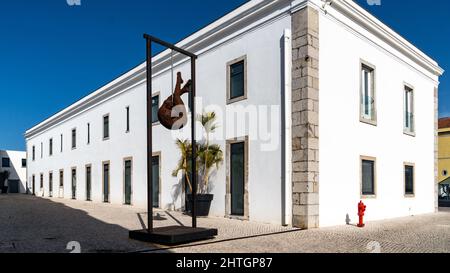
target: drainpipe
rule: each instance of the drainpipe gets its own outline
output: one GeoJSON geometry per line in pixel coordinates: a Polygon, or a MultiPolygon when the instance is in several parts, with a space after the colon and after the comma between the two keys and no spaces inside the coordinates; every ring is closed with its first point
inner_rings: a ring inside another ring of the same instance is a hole
{"type": "Polygon", "coordinates": [[[282,223],[284,226],[288,226],[292,225],[292,37],[290,28],[284,30],[282,49],[283,54],[282,59],[283,79],[283,93],[282,100],[284,112],[283,120],[282,124],[284,125],[284,138],[282,152],[284,154],[283,165],[284,169],[283,189],[283,218],[282,223]]]}

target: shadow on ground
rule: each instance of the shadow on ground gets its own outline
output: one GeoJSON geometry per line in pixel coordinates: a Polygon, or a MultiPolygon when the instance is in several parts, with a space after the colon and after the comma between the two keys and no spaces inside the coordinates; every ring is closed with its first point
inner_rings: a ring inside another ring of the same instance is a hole
{"type": "Polygon", "coordinates": [[[91,216],[85,211],[75,209],[51,200],[21,195],[0,195],[0,253],[68,253],[72,251],[67,249],[70,242],[79,242],[82,253],[116,253],[129,252],[144,248],[159,248],[155,245],[129,240],[128,235],[128,230],[118,225],[106,223],[91,216]]]}

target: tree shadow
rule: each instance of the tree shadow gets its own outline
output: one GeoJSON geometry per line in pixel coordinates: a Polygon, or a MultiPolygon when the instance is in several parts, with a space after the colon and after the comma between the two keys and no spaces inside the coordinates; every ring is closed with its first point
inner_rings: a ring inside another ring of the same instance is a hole
{"type": "MultiPolygon", "coordinates": [[[[129,228],[140,229],[138,217],[132,217],[136,223],[130,223],[121,219],[121,223],[126,223],[127,228],[117,224],[108,223],[93,217],[87,211],[75,209],[58,202],[54,202],[48,199],[37,198],[29,195],[9,195],[0,197],[0,253],[69,253],[68,246],[70,242],[79,243],[82,253],[119,253],[132,252],[144,248],[160,249],[157,245],[132,240],[128,238],[129,228]]],[[[112,219],[108,214],[108,221],[117,223],[117,219],[112,219]]]]}

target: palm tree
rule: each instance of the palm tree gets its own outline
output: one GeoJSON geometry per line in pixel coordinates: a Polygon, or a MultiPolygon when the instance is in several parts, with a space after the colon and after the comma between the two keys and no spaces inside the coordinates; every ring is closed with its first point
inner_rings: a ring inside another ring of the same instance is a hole
{"type": "Polygon", "coordinates": [[[178,163],[177,167],[172,173],[172,177],[177,177],[179,172],[181,171],[185,174],[189,187],[192,193],[192,185],[190,179],[191,166],[191,162],[189,159],[191,158],[192,152],[192,144],[187,140],[182,141],[184,140],[177,139],[176,144],[181,153],[181,157],[178,163]]]}
{"type": "Polygon", "coordinates": [[[197,116],[197,120],[201,123],[205,131],[206,135],[206,140],[205,144],[200,147],[199,153],[200,163],[203,168],[203,191],[207,192],[209,181],[210,169],[214,164],[218,169],[220,164],[223,160],[223,153],[219,145],[210,145],[210,134],[215,132],[219,125],[216,123],[217,117],[215,112],[207,112],[197,116]]]}
{"type": "MultiPolygon", "coordinates": [[[[203,173],[202,179],[203,178],[201,185],[198,189],[198,193],[208,193],[209,179],[211,174],[211,170],[214,166],[218,169],[223,160],[223,152],[220,146],[215,144],[210,146],[210,134],[214,132],[218,127],[216,120],[216,114],[213,112],[208,112],[198,116],[197,119],[202,125],[206,133],[206,142],[201,145],[197,145],[197,151],[196,160],[197,162],[196,175],[201,168],[203,173]]],[[[179,161],[176,169],[172,172],[172,176],[176,177],[181,170],[186,175],[186,179],[189,187],[192,193],[191,170],[192,143],[187,140],[183,140],[177,139],[176,144],[181,153],[181,157],[179,161]]]]}
{"type": "Polygon", "coordinates": [[[202,167],[204,171],[202,187],[201,186],[202,193],[207,193],[208,191],[210,172],[211,169],[214,165],[219,170],[220,165],[223,161],[223,152],[219,145],[213,144],[215,145],[201,145],[199,151],[198,150],[199,163],[202,167]]]}

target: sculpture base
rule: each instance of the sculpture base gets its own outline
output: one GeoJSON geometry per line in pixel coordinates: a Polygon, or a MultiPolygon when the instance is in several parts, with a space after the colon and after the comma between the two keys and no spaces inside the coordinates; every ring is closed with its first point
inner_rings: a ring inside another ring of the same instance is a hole
{"type": "Polygon", "coordinates": [[[150,233],[146,230],[129,231],[129,235],[130,239],[151,243],[171,246],[185,244],[205,240],[212,239],[219,234],[217,229],[195,228],[179,226],[169,226],[165,227],[156,228],[150,233]]]}

